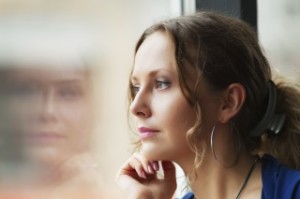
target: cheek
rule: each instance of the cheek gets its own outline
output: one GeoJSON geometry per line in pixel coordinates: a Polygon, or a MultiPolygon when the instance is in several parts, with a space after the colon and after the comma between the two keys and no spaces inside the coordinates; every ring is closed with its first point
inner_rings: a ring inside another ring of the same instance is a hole
{"type": "Polygon", "coordinates": [[[91,105],[85,102],[80,102],[82,103],[76,103],[70,104],[67,106],[62,106],[60,109],[60,120],[65,123],[66,126],[73,129],[73,130],[78,131],[78,129],[82,129],[82,131],[86,131],[91,128],[93,117],[91,105]]]}
{"type": "Polygon", "coordinates": [[[171,126],[175,134],[176,131],[179,134],[178,137],[182,137],[182,139],[185,139],[188,131],[189,130],[193,127],[195,120],[195,116],[193,111],[189,109],[191,108],[189,107],[180,107],[182,108],[177,107],[177,112],[172,118],[171,116],[172,123],[170,123],[171,126]]]}
{"type": "Polygon", "coordinates": [[[184,157],[188,156],[191,152],[187,139],[187,132],[193,127],[195,120],[195,114],[191,107],[190,107],[184,102],[180,103],[177,103],[170,107],[166,112],[164,117],[161,122],[163,130],[165,133],[163,136],[163,140],[162,147],[168,156],[168,158],[175,160],[179,157],[184,157]]]}
{"type": "Polygon", "coordinates": [[[32,126],[34,122],[33,118],[35,118],[35,114],[36,110],[33,105],[28,106],[28,104],[21,101],[18,103],[15,101],[11,101],[7,106],[5,112],[5,116],[4,116],[9,130],[14,131],[20,132],[24,131],[32,126]]]}
{"type": "Polygon", "coordinates": [[[183,134],[194,125],[195,119],[195,113],[193,109],[189,105],[183,96],[178,97],[169,97],[169,99],[164,101],[160,101],[161,105],[159,109],[161,114],[161,122],[162,124],[166,124],[168,127],[181,132],[183,134]],[[171,101],[169,100],[172,99],[171,101]]]}
{"type": "Polygon", "coordinates": [[[63,127],[61,129],[66,137],[68,143],[66,147],[73,151],[72,154],[75,150],[76,151],[86,150],[90,145],[90,141],[92,134],[92,123],[93,119],[91,109],[85,104],[80,104],[82,105],[77,104],[75,107],[75,105],[67,107],[62,108],[60,112],[59,122],[59,126],[63,127]]]}
{"type": "Polygon", "coordinates": [[[24,100],[21,99],[17,100],[13,100],[8,104],[8,108],[7,109],[9,113],[17,119],[18,118],[26,118],[32,114],[36,112],[36,108],[35,108],[38,103],[36,102],[38,101],[30,100],[24,100]]]}

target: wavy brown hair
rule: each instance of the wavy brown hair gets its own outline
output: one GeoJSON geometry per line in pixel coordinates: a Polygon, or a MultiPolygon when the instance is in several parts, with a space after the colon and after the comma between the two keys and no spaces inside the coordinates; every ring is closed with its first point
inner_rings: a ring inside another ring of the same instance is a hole
{"type": "MultiPolygon", "coordinates": [[[[160,31],[164,32],[171,37],[175,45],[175,56],[177,64],[177,70],[181,88],[184,95],[192,107],[194,107],[197,117],[195,124],[187,133],[187,140],[190,146],[196,154],[195,166],[199,165],[205,151],[204,143],[200,143],[202,139],[200,134],[201,126],[201,107],[199,101],[199,95],[197,88],[200,78],[207,82],[210,88],[216,91],[220,91],[227,88],[231,83],[239,83],[244,86],[246,93],[246,99],[240,111],[231,121],[231,123],[239,134],[239,138],[244,150],[251,152],[256,149],[263,149],[264,153],[268,153],[276,157],[282,163],[294,168],[300,169],[300,93],[299,86],[281,81],[275,81],[278,97],[276,111],[286,115],[286,121],[282,130],[278,135],[262,132],[264,138],[258,137],[252,137],[248,134],[256,126],[263,116],[266,108],[266,100],[268,92],[268,83],[272,78],[271,70],[268,62],[262,51],[255,33],[249,25],[242,21],[231,17],[209,12],[199,12],[192,15],[185,16],[169,19],[153,25],[144,31],[136,45],[135,54],[148,36],[155,32],[160,31]],[[187,80],[191,78],[188,70],[191,66],[196,73],[197,78],[193,85],[188,84],[187,80]]],[[[133,92],[130,92],[130,102],[134,97],[133,92]]]]}

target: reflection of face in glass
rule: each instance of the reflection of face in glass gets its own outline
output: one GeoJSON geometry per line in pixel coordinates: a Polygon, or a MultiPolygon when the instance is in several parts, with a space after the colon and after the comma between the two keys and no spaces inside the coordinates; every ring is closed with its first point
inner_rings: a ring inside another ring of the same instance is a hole
{"type": "Polygon", "coordinates": [[[31,68],[20,68],[11,70],[6,74],[5,88],[5,92],[9,99],[7,106],[11,126],[10,127],[12,132],[17,132],[22,144],[22,153],[26,159],[44,164],[53,165],[59,164],[73,155],[87,151],[89,146],[89,139],[92,121],[91,106],[91,92],[88,72],[82,68],[77,68],[53,69],[47,68],[43,69],[31,68]]]}
{"type": "Polygon", "coordinates": [[[3,190],[6,191],[6,184],[13,185],[13,191],[18,190],[35,194],[40,198],[110,198],[112,197],[102,197],[103,194],[109,194],[102,183],[101,172],[91,150],[90,151],[94,117],[94,104],[92,86],[92,78],[89,69],[82,67],[64,68],[60,69],[56,68],[48,68],[24,67],[20,68],[11,68],[0,71],[0,109],[5,108],[4,118],[0,113],[0,142],[2,138],[12,143],[4,147],[0,144],[0,148],[5,150],[5,154],[2,154],[0,149],[0,197],[3,190]],[[20,165],[17,168],[3,170],[1,164],[4,160],[12,165],[20,165]],[[16,152],[15,160],[8,160],[3,157],[13,157],[12,150],[16,152]],[[1,123],[5,119],[5,124],[1,123]],[[20,171],[20,175],[15,173],[20,171]]]}

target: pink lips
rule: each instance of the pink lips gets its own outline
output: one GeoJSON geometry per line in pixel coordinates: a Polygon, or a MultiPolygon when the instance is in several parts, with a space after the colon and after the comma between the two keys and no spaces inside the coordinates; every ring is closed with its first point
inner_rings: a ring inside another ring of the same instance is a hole
{"type": "Polygon", "coordinates": [[[33,133],[28,135],[27,138],[28,139],[32,142],[37,143],[42,143],[55,142],[63,138],[59,135],[55,133],[51,132],[40,132],[38,133],[33,133]]]}
{"type": "Polygon", "coordinates": [[[144,127],[141,127],[137,129],[139,130],[141,139],[145,139],[151,137],[152,137],[158,133],[159,131],[157,130],[144,127]]]}

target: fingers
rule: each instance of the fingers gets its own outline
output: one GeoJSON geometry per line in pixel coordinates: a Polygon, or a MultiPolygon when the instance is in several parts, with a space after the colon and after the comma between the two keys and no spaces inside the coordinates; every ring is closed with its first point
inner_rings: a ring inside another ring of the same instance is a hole
{"type": "Polygon", "coordinates": [[[135,164],[134,165],[134,168],[138,171],[136,172],[140,172],[145,175],[144,177],[146,177],[146,173],[147,174],[149,175],[154,174],[159,170],[159,166],[157,161],[150,161],[140,154],[136,153],[134,155],[133,153],[132,159],[134,159],[131,163],[135,164]]]}
{"type": "Polygon", "coordinates": [[[137,153],[135,153],[130,157],[128,161],[124,164],[119,173],[119,175],[129,175],[133,177],[137,177],[145,179],[147,179],[147,175],[151,175],[156,174],[156,173],[159,169],[159,166],[157,161],[150,161],[145,158],[141,155],[137,153]]]}
{"type": "Polygon", "coordinates": [[[132,156],[129,161],[128,163],[132,169],[134,169],[140,178],[146,179],[147,178],[146,176],[146,172],[148,172],[147,163],[146,163],[139,159],[138,158],[137,156],[132,156]]]}
{"type": "Polygon", "coordinates": [[[172,162],[168,161],[162,161],[161,163],[162,167],[161,171],[159,167],[158,161],[151,161],[142,156],[141,154],[135,153],[128,159],[121,169],[117,176],[116,180],[121,189],[128,198],[171,198],[171,197],[176,189],[176,176],[175,167],[172,162]],[[163,174],[162,178],[159,178],[160,175],[162,170],[163,174]],[[158,175],[157,174],[159,170],[160,171],[158,175]]]}

